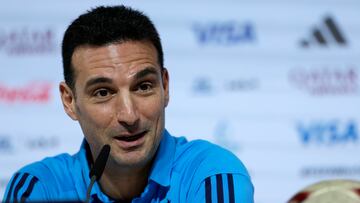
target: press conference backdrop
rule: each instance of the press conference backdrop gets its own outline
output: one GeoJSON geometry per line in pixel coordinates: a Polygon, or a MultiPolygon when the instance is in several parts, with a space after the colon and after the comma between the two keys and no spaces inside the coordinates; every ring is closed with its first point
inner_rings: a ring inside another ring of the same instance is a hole
{"type": "MultiPolygon", "coordinates": [[[[107,6],[123,3],[143,11],[152,18],[161,35],[165,54],[165,66],[170,70],[170,88],[171,100],[167,110],[166,128],[176,136],[185,136],[189,139],[207,139],[232,151],[242,160],[249,170],[255,187],[255,203],[284,202],[299,189],[316,181],[335,178],[360,179],[360,137],[359,133],[360,113],[359,67],[360,63],[360,2],[356,0],[317,0],[289,1],[284,0],[220,1],[106,1],[107,6]]],[[[57,85],[62,79],[60,45],[64,31],[69,23],[81,13],[105,2],[87,1],[25,1],[13,0],[1,2],[0,11],[0,195],[2,197],[7,183],[12,174],[25,164],[64,152],[72,154],[78,151],[83,136],[78,124],[67,117],[63,110],[57,85]]]]}

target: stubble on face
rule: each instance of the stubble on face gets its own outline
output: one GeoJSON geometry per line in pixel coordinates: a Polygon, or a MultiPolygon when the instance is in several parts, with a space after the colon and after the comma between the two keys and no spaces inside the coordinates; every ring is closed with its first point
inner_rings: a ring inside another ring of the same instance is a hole
{"type": "Polygon", "coordinates": [[[126,42],[119,44],[114,44],[101,47],[81,47],[75,50],[73,57],[73,63],[77,73],[75,110],[77,113],[78,120],[92,151],[93,157],[96,157],[101,148],[105,144],[110,144],[112,149],[109,162],[124,167],[138,167],[146,164],[151,161],[155,154],[161,139],[164,127],[165,108],[168,98],[168,78],[166,68],[164,73],[158,65],[157,57],[157,53],[152,44],[144,42],[126,42]],[[101,78],[92,87],[87,87],[86,82],[95,77],[101,78]],[[140,137],[138,140],[128,142],[127,137],[131,140],[131,136],[135,138],[140,137]]]}

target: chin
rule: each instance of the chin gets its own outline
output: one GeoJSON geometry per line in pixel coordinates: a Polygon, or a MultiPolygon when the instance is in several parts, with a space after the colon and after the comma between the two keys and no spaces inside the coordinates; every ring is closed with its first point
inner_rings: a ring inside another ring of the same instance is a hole
{"type": "Polygon", "coordinates": [[[139,152],[130,152],[126,154],[122,154],[117,156],[115,155],[114,159],[117,164],[122,166],[123,167],[128,167],[132,168],[137,167],[143,167],[149,163],[152,159],[147,156],[149,155],[139,152]]]}

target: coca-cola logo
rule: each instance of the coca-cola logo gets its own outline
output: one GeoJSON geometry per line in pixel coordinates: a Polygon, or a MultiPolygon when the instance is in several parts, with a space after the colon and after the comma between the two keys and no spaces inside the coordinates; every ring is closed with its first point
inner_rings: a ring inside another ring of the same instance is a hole
{"type": "Polygon", "coordinates": [[[0,102],[10,103],[14,103],[18,102],[23,103],[46,103],[50,101],[51,97],[51,92],[52,84],[49,82],[30,82],[30,83],[20,87],[10,87],[0,83],[0,102]]]}
{"type": "Polygon", "coordinates": [[[55,51],[54,33],[51,29],[47,28],[43,29],[30,29],[26,27],[21,28],[9,29],[0,29],[0,51],[2,51],[9,55],[37,54],[51,53],[55,51]]]}
{"type": "Polygon", "coordinates": [[[306,91],[313,95],[326,95],[335,94],[339,95],[350,94],[354,94],[358,92],[358,70],[352,66],[342,68],[336,67],[327,67],[312,69],[300,68],[294,69],[290,71],[289,76],[290,82],[298,88],[306,91]]]}

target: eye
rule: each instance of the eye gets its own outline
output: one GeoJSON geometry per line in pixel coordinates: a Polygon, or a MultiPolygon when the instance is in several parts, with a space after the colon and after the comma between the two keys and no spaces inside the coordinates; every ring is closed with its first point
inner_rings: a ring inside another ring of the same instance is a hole
{"type": "Polygon", "coordinates": [[[107,89],[100,89],[98,91],[97,89],[94,93],[94,96],[97,97],[101,98],[110,96],[110,91],[107,89]]]}
{"type": "Polygon", "coordinates": [[[148,92],[152,90],[152,84],[149,82],[145,82],[141,83],[138,87],[138,90],[142,92],[148,92]]]}

